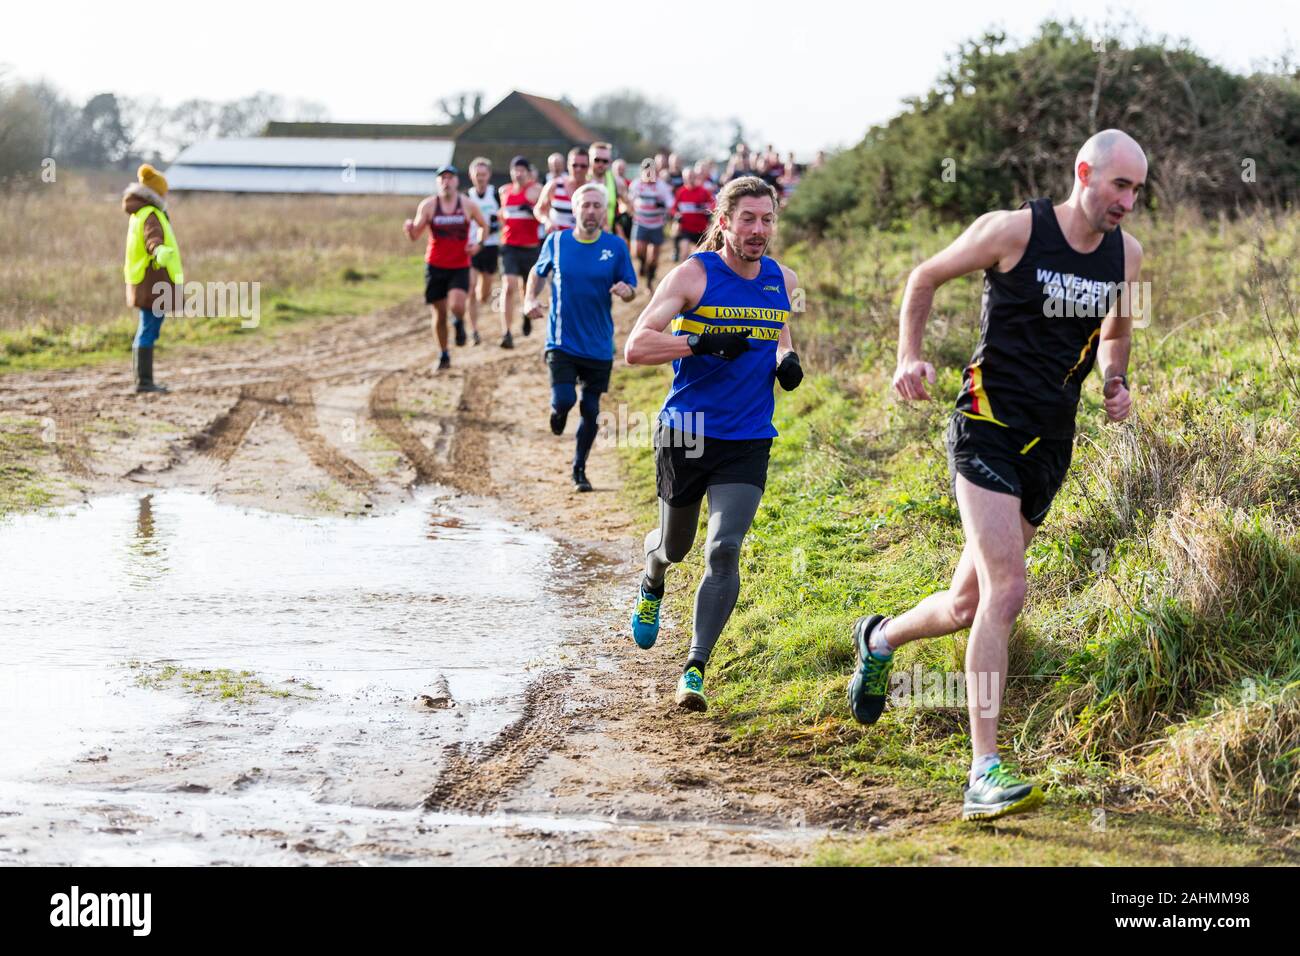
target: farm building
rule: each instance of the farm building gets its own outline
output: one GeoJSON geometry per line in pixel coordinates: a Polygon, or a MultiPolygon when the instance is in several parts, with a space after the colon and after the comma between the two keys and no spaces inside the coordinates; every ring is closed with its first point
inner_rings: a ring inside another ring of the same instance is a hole
{"type": "Polygon", "coordinates": [[[462,127],[455,135],[454,163],[463,170],[475,156],[485,156],[493,162],[494,181],[504,183],[509,177],[508,163],[516,155],[526,155],[540,172],[545,172],[546,157],[553,152],[567,153],[568,149],[576,145],[588,146],[600,137],[584,125],[570,108],[556,100],[514,91],[481,116],[462,127]]]}
{"type": "Polygon", "coordinates": [[[508,164],[513,155],[524,154],[541,170],[550,152],[566,152],[572,145],[585,145],[597,138],[567,106],[555,100],[514,91],[486,112],[460,127],[409,124],[323,123],[270,122],[262,137],[202,141],[184,149],[166,172],[171,189],[182,191],[428,195],[436,190],[436,168],[452,162],[462,170],[462,184],[468,183],[467,166],[474,157],[485,155],[494,162],[494,183],[508,180],[508,164]]]}
{"type": "Polygon", "coordinates": [[[170,188],[179,191],[426,195],[436,191],[436,168],[451,161],[454,145],[451,140],[400,140],[276,137],[255,137],[203,141],[186,148],[166,172],[170,188]]]}

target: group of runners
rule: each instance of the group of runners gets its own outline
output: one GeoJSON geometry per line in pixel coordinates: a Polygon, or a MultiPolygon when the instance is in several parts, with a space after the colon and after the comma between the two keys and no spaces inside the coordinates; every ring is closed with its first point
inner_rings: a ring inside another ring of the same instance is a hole
{"type": "Polygon", "coordinates": [[[438,192],[419,203],[414,218],[404,221],[404,232],[414,242],[427,232],[425,299],[431,307],[441,370],[451,367],[450,345],[480,344],[479,313],[491,303],[494,278],[499,269],[503,277],[500,347],[514,348],[513,320],[518,315],[520,334],[530,336],[534,318],[523,303],[527,278],[548,235],[576,229],[575,193],[588,182],[606,190],[604,230],[627,241],[648,295],[656,284],[662,247],[670,243],[674,263],[686,259],[707,230],[719,189],[730,180],[754,174],[774,187],[781,206],[785,204],[801,177],[793,153],[783,162],[771,146],[754,159],[745,144],[739,144],[723,173],[711,159],[684,165],[679,154],[663,151],[642,160],[635,178],[628,178],[625,160],[613,158],[612,144],[599,142],[548,156],[546,177],[540,180],[527,156],[516,156],[511,163],[508,183],[498,189],[492,185],[493,167],[488,158],[473,159],[468,170],[470,188],[460,193],[460,171],[450,164],[437,169],[438,192]]]}
{"type": "MultiPolygon", "coordinates": [[[[653,292],[624,345],[630,365],[673,364],[673,377],[654,435],[659,522],[644,541],[644,565],[630,620],[631,637],[644,650],[656,645],[668,570],[691,551],[703,500],[709,501],[703,574],[695,594],[691,639],[674,697],[679,707],[706,710],[704,682],[710,656],[738,600],[741,547],[762,500],[774,437],[775,388],[796,389],[804,375],[790,332],[795,273],[768,255],[783,202],[782,184],[760,174],[748,152],[731,157],[725,184],[710,190],[709,168],[647,159],[632,183],[616,172],[607,143],[571,150],[549,183],[538,182],[523,156],[511,164],[511,182],[492,197],[482,160],[471,169],[475,189],[458,196],[456,169],[440,170],[440,194],[424,201],[406,232],[432,231],[427,289],[445,350],[448,303],[459,342],[468,289],[481,306],[495,256],[484,258],[501,221],[501,259],[507,284],[501,346],[512,347],[510,319],[520,307],[523,335],[547,314],[546,355],[551,374],[550,427],[560,435],[575,404],[581,410],[572,472],[576,489],[591,490],[584,471],[615,352],[610,298],[635,299],[639,278],[653,292]],[[682,261],[654,284],[664,223],[677,213],[682,261]],[[619,208],[632,209],[631,230],[619,230],[619,208]]],[[[1139,243],[1119,227],[1145,185],[1147,161],[1139,145],[1119,129],[1090,137],[1074,160],[1072,194],[1058,206],[1046,197],[980,217],[955,242],[911,271],[904,294],[893,388],[901,401],[929,400],[936,369],[925,359],[924,333],[936,288],[962,275],[983,271],[984,289],[979,337],[945,434],[951,490],[960,512],[965,544],[949,586],[898,614],[874,608],[850,628],[856,664],[847,686],[848,708],[858,723],[875,724],[886,708],[894,655],[906,643],[970,629],[965,663],[972,756],[961,816],[978,821],[1029,810],[1043,802],[1043,790],[1001,764],[997,726],[1006,682],[1008,640],[1026,596],[1025,552],[1068,473],[1081,386],[1094,365],[1100,365],[1105,413],[1114,422],[1129,415],[1130,285],[1137,280],[1143,254],[1139,243]]]]}
{"type": "MultiPolygon", "coordinates": [[[[460,192],[460,170],[447,164],[436,171],[439,192],[422,200],[402,229],[412,242],[427,234],[425,289],[439,351],[438,370],[451,368],[451,345],[481,344],[480,313],[491,308],[495,274],[502,272],[500,348],[514,349],[514,319],[518,315],[520,335],[527,337],[548,312],[540,300],[546,283],[553,282],[544,350],[552,381],[551,429],[562,435],[572,408],[580,408],[571,476],[576,491],[591,491],[585,467],[595,437],[601,395],[607,390],[614,356],[611,296],[632,302],[640,285],[650,292],[655,288],[661,250],[673,226],[673,260],[685,260],[706,235],[722,181],[712,160],[684,166],[679,155],[665,151],[641,161],[636,179],[627,179],[625,161],[614,158],[612,144],[598,142],[549,155],[545,180],[538,178],[527,156],[512,158],[508,183],[494,189],[492,163],[485,157],[473,159],[469,168],[470,189],[460,192]]],[[[728,169],[725,179],[745,178],[746,171],[728,169]]]]}

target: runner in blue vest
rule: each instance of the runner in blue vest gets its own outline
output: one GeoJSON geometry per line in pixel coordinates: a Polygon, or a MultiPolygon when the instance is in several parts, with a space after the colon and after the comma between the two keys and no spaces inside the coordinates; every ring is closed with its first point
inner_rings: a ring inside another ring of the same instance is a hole
{"type": "Polygon", "coordinates": [[[553,434],[562,435],[570,411],[577,402],[576,386],[580,381],[583,387],[572,474],[575,489],[581,493],[593,490],[584,470],[598,427],[600,395],[608,389],[615,347],[611,303],[612,295],[630,302],[635,296],[636,277],[625,242],[603,230],[607,222],[607,192],[604,184],[588,183],[576,189],[571,198],[575,227],[551,232],[543,244],[538,260],[527,279],[524,313],[534,319],[542,318],[541,294],[551,276],[555,280],[550,301],[546,359],[550,371],[552,394],[550,425],[553,434]]]}
{"type": "Polygon", "coordinates": [[[798,386],[803,375],[788,326],[795,273],[765,254],[776,228],[778,197],[772,187],[757,177],[742,177],[729,182],[718,195],[715,216],[696,253],[666,275],[626,342],[625,355],[629,364],[674,364],[674,381],[660,414],[655,441],[660,523],[645,539],[645,570],[631,623],[635,643],[649,649],[657,639],[667,567],[684,559],[694,540],[702,498],[708,496],[709,518],[705,547],[706,571],[696,594],[692,642],[676,694],[677,705],[694,711],[708,708],[702,682],[708,658],[738,599],[740,547],[756,513],[764,488],[773,436],[774,380],[788,391],[798,386]]]}

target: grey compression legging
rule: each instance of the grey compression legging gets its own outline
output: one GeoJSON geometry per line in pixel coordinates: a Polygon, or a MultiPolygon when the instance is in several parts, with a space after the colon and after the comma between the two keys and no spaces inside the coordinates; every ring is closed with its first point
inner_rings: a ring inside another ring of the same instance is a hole
{"type": "MultiPolygon", "coordinates": [[[[696,594],[693,634],[689,659],[706,662],[736,603],[740,587],[739,559],[742,542],[756,514],[763,492],[758,486],[742,483],[727,483],[708,486],[709,515],[705,547],[706,570],[696,594]]],[[[675,508],[660,498],[660,526],[649,533],[645,540],[647,580],[656,588],[662,587],[668,566],[684,559],[692,546],[698,522],[700,502],[675,508]]]]}

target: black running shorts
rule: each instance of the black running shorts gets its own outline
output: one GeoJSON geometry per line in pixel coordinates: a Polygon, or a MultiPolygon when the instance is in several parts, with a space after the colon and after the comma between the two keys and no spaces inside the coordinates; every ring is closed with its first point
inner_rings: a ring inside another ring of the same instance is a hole
{"type": "Polygon", "coordinates": [[[540,253],[540,246],[524,246],[502,245],[501,250],[502,273],[508,276],[517,276],[526,278],[528,273],[536,263],[540,253]]]}
{"type": "Polygon", "coordinates": [[[575,385],[581,381],[585,393],[600,394],[608,391],[612,367],[612,360],[602,361],[576,356],[559,349],[551,349],[546,352],[546,361],[550,371],[550,380],[552,385],[562,384],[575,385]]]}
{"type": "Polygon", "coordinates": [[[469,268],[446,269],[426,264],[425,275],[425,302],[431,304],[446,298],[451,289],[458,289],[462,291],[469,291],[469,268]]]}
{"type": "Polygon", "coordinates": [[[956,499],[956,478],[959,474],[978,487],[1019,497],[1021,513],[1030,524],[1037,526],[1042,523],[1066,476],[1072,458],[1073,440],[1039,438],[1030,433],[989,422],[974,420],[959,412],[954,412],[946,437],[952,496],[956,499]]]}
{"type": "Polygon", "coordinates": [[[709,438],[699,435],[686,436],[662,423],[657,424],[654,439],[658,496],[672,506],[677,507],[693,504],[703,498],[709,485],[735,483],[748,484],[764,489],[772,443],[772,438],[731,440],[709,438]]]}
{"type": "Polygon", "coordinates": [[[481,273],[494,276],[498,268],[499,245],[482,246],[471,259],[471,268],[481,273]]]}

